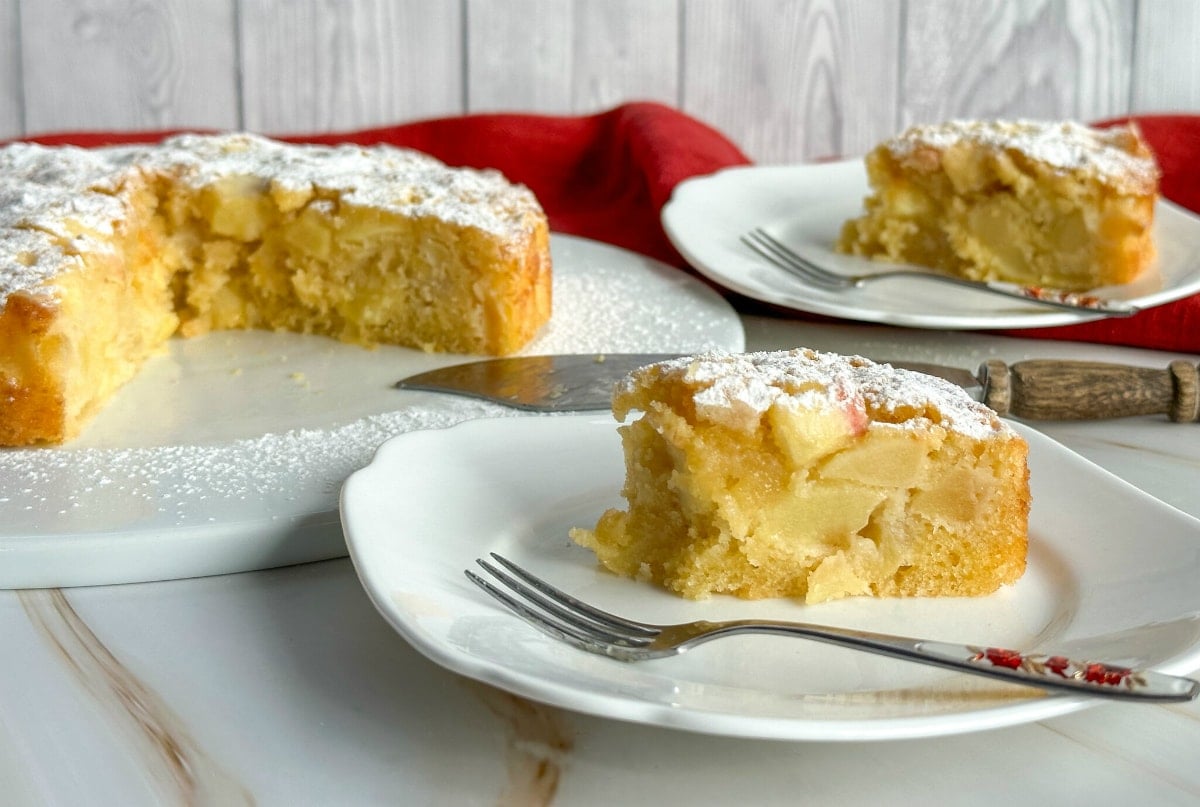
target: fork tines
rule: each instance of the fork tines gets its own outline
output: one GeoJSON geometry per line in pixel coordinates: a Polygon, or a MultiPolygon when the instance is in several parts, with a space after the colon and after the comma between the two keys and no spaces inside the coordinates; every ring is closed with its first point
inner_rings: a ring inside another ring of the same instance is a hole
{"type": "Polygon", "coordinates": [[[843,288],[856,285],[855,278],[840,275],[816,264],[800,255],[762,228],[757,228],[741,236],[742,242],[768,261],[807,282],[822,286],[834,288],[843,288]]]}
{"type": "Polygon", "coordinates": [[[476,563],[504,588],[468,569],[464,572],[471,581],[525,620],[553,637],[592,652],[613,656],[616,648],[639,648],[651,642],[658,632],[649,626],[614,615],[583,602],[554,587],[497,553],[489,553],[495,564],[485,559],[477,559],[476,563]]]}

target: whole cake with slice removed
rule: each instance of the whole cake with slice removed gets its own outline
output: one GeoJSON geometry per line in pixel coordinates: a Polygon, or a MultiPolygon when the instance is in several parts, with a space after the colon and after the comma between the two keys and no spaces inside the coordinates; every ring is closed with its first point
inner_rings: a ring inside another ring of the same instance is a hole
{"type": "Polygon", "coordinates": [[[915,127],[878,146],[865,157],[870,189],[863,215],[845,223],[836,250],[891,262],[921,265],[974,280],[1000,280],[1028,286],[1078,291],[1131,282],[1152,265],[1155,255],[1153,224],[1159,177],[1158,165],[1135,125],[1100,130],[1071,122],[999,121],[955,121],[915,127]]]}
{"type": "Polygon", "coordinates": [[[649,365],[628,375],[615,390],[612,409],[619,422],[640,413],[619,428],[624,448],[626,509],[608,509],[593,529],[573,529],[572,540],[593,550],[602,565],[621,575],[651,580],[690,599],[720,593],[746,598],[791,597],[813,603],[851,596],[970,596],[987,594],[1017,580],[1025,569],[1030,498],[1026,442],[991,411],[943,380],[854,357],[802,350],[741,354],[711,353],[649,365]]]}
{"type": "Polygon", "coordinates": [[[180,136],[155,145],[90,150],[15,144],[0,149],[0,445],[54,443],[70,438],[173,332],[192,337],[214,329],[261,328],[320,334],[367,346],[386,343],[444,352],[508,354],[518,351],[551,316],[551,271],[548,222],[533,193],[493,172],[453,168],[418,152],[382,146],[296,146],[246,134],[180,136]]]}

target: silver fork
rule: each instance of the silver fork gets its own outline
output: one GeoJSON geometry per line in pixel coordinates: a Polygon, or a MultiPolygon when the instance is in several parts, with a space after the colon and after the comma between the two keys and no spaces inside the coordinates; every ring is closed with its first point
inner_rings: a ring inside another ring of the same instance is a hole
{"type": "Polygon", "coordinates": [[[872,281],[903,277],[942,282],[1055,308],[1115,317],[1126,317],[1137,313],[1141,309],[1127,302],[1103,298],[1093,295],[998,281],[976,281],[921,269],[896,269],[850,275],[834,272],[802,256],[761,228],[757,228],[741,237],[742,242],[762,257],[811,285],[834,290],[860,287],[872,281]]]}
{"type": "Polygon", "coordinates": [[[467,577],[510,610],[550,636],[582,650],[629,662],[677,655],[701,643],[726,636],[750,633],[799,637],[906,660],[1024,684],[1049,690],[1128,700],[1175,702],[1192,700],[1200,690],[1200,681],[1100,662],[1072,660],[1060,655],[1026,654],[994,647],[956,644],[802,623],[768,620],[699,621],[665,626],[627,619],[593,607],[565,593],[496,553],[489,553],[494,563],[481,558],[476,561],[496,583],[467,568],[467,577]]]}

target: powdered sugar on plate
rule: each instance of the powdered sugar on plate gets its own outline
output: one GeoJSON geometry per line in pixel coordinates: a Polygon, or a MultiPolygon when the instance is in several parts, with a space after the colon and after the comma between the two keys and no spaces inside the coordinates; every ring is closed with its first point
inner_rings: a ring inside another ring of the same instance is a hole
{"type": "MultiPolygon", "coordinates": [[[[191,340],[172,340],[167,354],[151,361],[75,442],[61,447],[0,449],[0,584],[10,587],[122,582],[244,570],[345,554],[336,513],[341,484],[349,473],[369,463],[377,447],[390,437],[414,430],[444,428],[472,418],[519,416],[513,409],[448,395],[396,390],[391,385],[403,376],[477,357],[435,355],[389,346],[371,351],[317,337],[259,332],[223,332],[191,340]]],[[[551,322],[524,352],[698,352],[711,349],[742,350],[745,339],[736,313],[715,292],[681,271],[609,245],[554,234],[555,311],[551,322]]]]}
{"type": "MultiPolygon", "coordinates": [[[[361,418],[330,429],[301,428],[215,444],[117,448],[22,449],[3,455],[5,480],[16,484],[0,494],[0,507],[45,515],[55,508],[61,518],[95,527],[98,513],[139,511],[144,516],[173,520],[177,526],[202,525],[230,517],[252,518],[264,508],[267,516],[286,516],[289,502],[301,507],[318,503],[326,508],[336,505],[336,492],[348,474],[368,463],[378,445],[395,435],[418,429],[443,428],[472,418],[515,414],[502,407],[453,398],[361,418]],[[74,482],[69,493],[61,487],[65,476],[74,482]]],[[[27,538],[42,544],[36,535],[27,538]]]]}

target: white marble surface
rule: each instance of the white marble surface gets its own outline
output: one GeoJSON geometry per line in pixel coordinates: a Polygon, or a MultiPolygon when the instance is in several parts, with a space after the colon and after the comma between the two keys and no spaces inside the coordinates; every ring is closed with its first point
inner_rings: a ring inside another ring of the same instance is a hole
{"type": "MultiPolygon", "coordinates": [[[[1192,804],[1200,802],[1200,704],[1157,706],[1110,704],[1042,723],[940,739],[870,743],[790,743],[724,739],[587,717],[520,700],[443,671],[406,646],[371,608],[347,559],[262,572],[112,587],[0,592],[0,805],[309,804],[723,804],[739,801],[760,804],[1011,804],[1016,799],[1068,804],[1192,804]]],[[[749,349],[805,345],[884,358],[936,361],[972,367],[983,358],[1079,357],[1166,367],[1175,354],[992,336],[804,323],[748,316],[745,322],[749,349]]],[[[1039,426],[1058,440],[1172,505],[1200,517],[1200,427],[1147,418],[1039,426]]]]}

